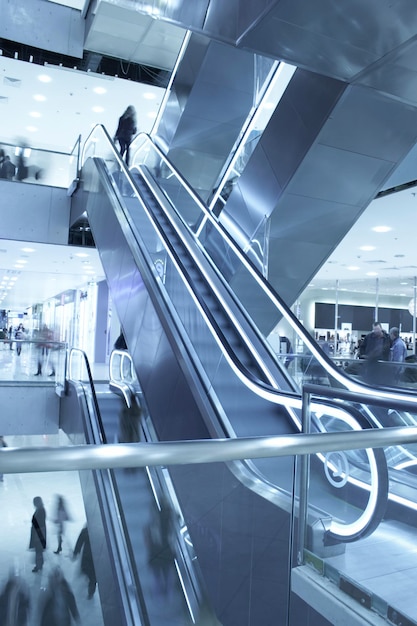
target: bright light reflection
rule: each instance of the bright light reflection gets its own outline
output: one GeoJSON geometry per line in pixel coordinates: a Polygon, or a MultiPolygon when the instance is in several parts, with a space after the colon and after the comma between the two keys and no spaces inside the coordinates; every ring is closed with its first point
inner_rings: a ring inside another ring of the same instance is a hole
{"type": "Polygon", "coordinates": [[[391,227],[383,225],[379,226],[377,226],[372,228],[372,229],[374,232],[383,233],[391,231],[392,229],[391,227]]]}
{"type": "Polygon", "coordinates": [[[43,74],[42,74],[38,76],[38,80],[44,83],[48,83],[52,81],[52,79],[49,75],[43,74]]]}

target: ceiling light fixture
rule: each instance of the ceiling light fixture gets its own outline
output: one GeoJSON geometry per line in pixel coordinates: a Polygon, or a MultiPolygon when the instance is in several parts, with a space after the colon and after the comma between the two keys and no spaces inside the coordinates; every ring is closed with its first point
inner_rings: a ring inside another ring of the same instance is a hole
{"type": "Polygon", "coordinates": [[[363,245],[362,247],[361,245],[359,249],[362,251],[372,251],[376,249],[375,246],[369,245],[363,245]]]}
{"type": "Polygon", "coordinates": [[[40,94],[35,94],[33,97],[34,100],[39,102],[43,102],[46,101],[46,97],[44,95],[40,94]]]}
{"type": "Polygon", "coordinates": [[[43,74],[42,74],[38,76],[38,80],[44,83],[48,83],[52,81],[52,79],[49,75],[43,74]]]}
{"type": "Polygon", "coordinates": [[[375,232],[381,233],[385,233],[391,231],[392,229],[391,227],[383,225],[379,225],[381,226],[376,226],[371,229],[375,232]]]}

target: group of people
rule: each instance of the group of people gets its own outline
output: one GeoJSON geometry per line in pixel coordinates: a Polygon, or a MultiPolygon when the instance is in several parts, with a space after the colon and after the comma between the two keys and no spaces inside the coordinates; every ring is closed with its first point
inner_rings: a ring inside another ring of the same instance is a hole
{"type": "MultiPolygon", "coordinates": [[[[35,508],[31,522],[31,529],[29,545],[29,549],[34,550],[35,554],[35,564],[32,571],[35,573],[42,570],[44,563],[44,553],[47,543],[46,513],[42,498],[37,495],[33,500],[33,504],[35,508]]],[[[88,577],[88,599],[93,597],[96,587],[96,577],[87,527],[84,527],[81,532],[78,538],[73,551],[73,558],[77,557],[77,555],[82,554],[81,563],[81,571],[88,577]]],[[[56,500],[55,512],[53,520],[57,529],[57,547],[53,554],[59,555],[62,551],[62,547],[65,528],[65,524],[71,519],[64,497],[61,495],[57,495],[56,500]]]]}
{"type": "Polygon", "coordinates": [[[397,383],[402,373],[402,367],[384,367],[383,362],[391,361],[397,363],[403,363],[407,357],[407,348],[405,342],[401,339],[398,327],[392,327],[388,333],[384,330],[379,322],[375,321],[371,332],[364,337],[359,346],[359,359],[365,359],[364,377],[366,381],[370,383],[381,384],[397,383]]]}
{"type": "Polygon", "coordinates": [[[11,160],[9,155],[7,155],[3,149],[0,149],[0,179],[12,180],[15,176],[16,172],[16,166],[11,160]]]}

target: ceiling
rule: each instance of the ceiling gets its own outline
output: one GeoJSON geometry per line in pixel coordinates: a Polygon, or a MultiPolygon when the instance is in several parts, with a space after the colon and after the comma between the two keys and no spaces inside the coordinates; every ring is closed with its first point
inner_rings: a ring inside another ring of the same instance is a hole
{"type": "MultiPolygon", "coordinates": [[[[80,134],[84,140],[96,123],[103,123],[112,135],[116,130],[118,118],[129,104],[135,105],[138,118],[138,130],[149,133],[164,94],[163,89],[122,79],[53,66],[44,66],[0,56],[0,90],[1,142],[14,144],[22,141],[34,147],[67,152],[71,150],[80,134]],[[50,82],[42,82],[41,76],[49,76],[50,82]],[[41,101],[34,96],[44,96],[41,101]]],[[[72,247],[9,241],[0,238],[0,308],[20,312],[35,303],[42,302],[66,290],[81,287],[91,280],[100,280],[104,278],[104,273],[96,250],[72,247]],[[5,276],[17,276],[17,280],[7,281],[7,286],[14,285],[5,292],[1,280],[5,276]],[[27,261],[22,268],[15,268],[17,260],[22,258],[27,261]],[[94,270],[86,274],[86,259],[94,270]],[[21,250],[28,247],[36,250],[32,253],[26,253],[21,250]],[[87,259],[76,255],[81,252],[88,253],[87,259]]]]}
{"type": "MultiPolygon", "coordinates": [[[[417,186],[373,200],[311,282],[309,289],[336,290],[336,288],[353,293],[384,294],[391,296],[404,296],[411,299],[414,295],[414,282],[417,275],[417,250],[414,233],[417,229],[417,186]],[[374,227],[386,227],[385,232],[375,232],[374,227]]],[[[409,181],[415,180],[416,149],[413,150],[387,183],[386,188],[409,181]]]]}

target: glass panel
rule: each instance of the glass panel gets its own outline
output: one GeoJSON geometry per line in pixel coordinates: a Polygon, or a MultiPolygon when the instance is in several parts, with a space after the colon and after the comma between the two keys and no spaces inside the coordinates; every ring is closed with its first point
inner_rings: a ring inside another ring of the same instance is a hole
{"type": "MultiPolygon", "coordinates": [[[[395,623],[412,624],[417,620],[412,571],[417,565],[417,559],[414,555],[415,534],[417,445],[393,446],[388,448],[330,452],[297,459],[299,511],[303,511],[304,484],[303,477],[308,477],[306,517],[300,518],[297,529],[301,529],[298,544],[294,546],[294,568],[292,572],[292,602],[290,623],[297,624],[298,608],[300,597],[323,616],[323,623],[353,623],[362,613],[363,623],[367,623],[366,612],[370,610],[395,623]],[[349,620],[350,609],[357,616],[349,620]],[[309,462],[307,474],[303,464],[309,462]],[[329,603],[329,596],[334,596],[335,600],[329,603]]],[[[356,430],[362,427],[361,416],[348,415],[330,416],[324,413],[313,415],[313,422],[327,432],[356,430]]],[[[385,417],[387,426],[405,424],[399,412],[375,407],[369,407],[374,414],[385,417]]],[[[416,415],[410,416],[415,425],[416,415]]]]}
{"type": "Polygon", "coordinates": [[[11,338],[13,339],[0,339],[0,381],[12,381],[16,382],[27,381],[44,384],[46,380],[57,384],[63,387],[65,378],[66,343],[49,341],[48,345],[36,340],[11,338]]]}
{"type": "Polygon", "coordinates": [[[0,144],[0,150],[3,150],[8,157],[11,164],[8,171],[8,175],[3,177],[13,181],[53,186],[63,188],[68,188],[73,181],[78,178],[78,162],[79,140],[70,153],[65,153],[50,151],[29,146],[22,146],[10,144],[0,144]]]}
{"type": "MultiPolygon", "coordinates": [[[[104,626],[101,591],[95,584],[94,574],[89,571],[90,579],[86,574],[84,545],[78,552],[77,541],[87,522],[80,472],[63,470],[58,472],[10,474],[1,475],[0,503],[4,511],[9,510],[12,514],[3,516],[0,540],[1,559],[0,564],[0,591],[1,595],[0,610],[2,624],[39,624],[41,616],[45,616],[43,623],[65,624],[64,617],[52,621],[47,619],[55,597],[59,597],[61,589],[67,589],[67,598],[73,598],[73,616],[80,615],[80,622],[94,626],[104,626]],[[46,515],[46,546],[45,551],[36,539],[37,534],[32,525],[32,517],[35,513],[42,529],[42,505],[46,515]],[[63,507],[58,508],[58,495],[63,497],[63,507]],[[20,616],[18,621],[12,620],[13,610],[20,616]],[[33,505],[35,499],[38,506],[33,505]]],[[[5,438],[8,448],[35,447],[70,445],[68,438],[62,432],[58,435],[38,436],[9,436],[5,438]]]]}

